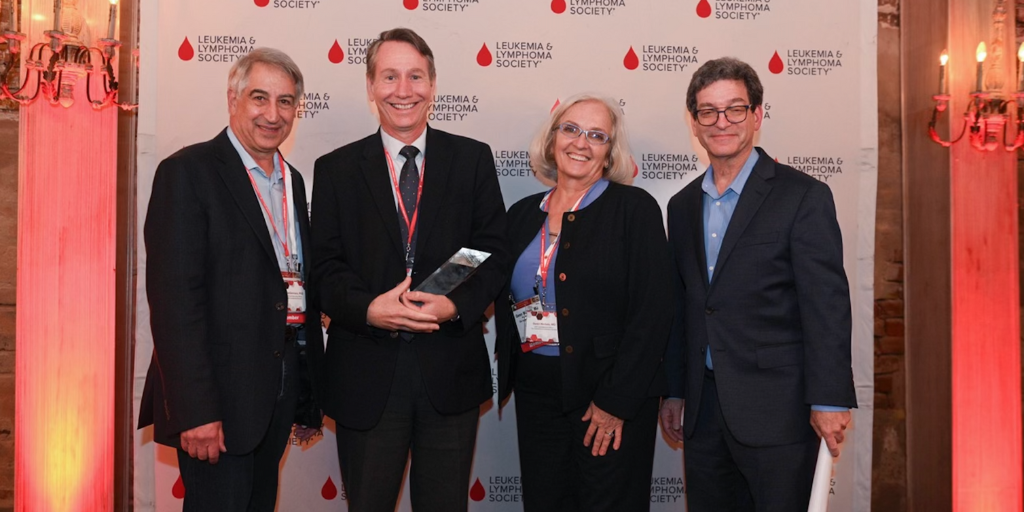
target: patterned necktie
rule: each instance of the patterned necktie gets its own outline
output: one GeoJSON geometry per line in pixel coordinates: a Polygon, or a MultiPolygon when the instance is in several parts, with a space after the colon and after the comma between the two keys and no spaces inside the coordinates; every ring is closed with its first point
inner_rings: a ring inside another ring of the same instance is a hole
{"type": "Polygon", "coordinates": [[[417,195],[420,179],[416,165],[415,159],[419,152],[417,148],[408,144],[398,153],[406,159],[401,171],[399,182],[399,187],[401,195],[409,221],[411,222],[417,206],[417,195]]]}

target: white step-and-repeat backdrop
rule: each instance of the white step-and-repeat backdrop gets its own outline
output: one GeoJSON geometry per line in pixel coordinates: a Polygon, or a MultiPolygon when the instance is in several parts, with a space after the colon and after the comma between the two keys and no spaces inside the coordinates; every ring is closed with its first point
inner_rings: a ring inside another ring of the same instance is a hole
{"type": "MultiPolygon", "coordinates": [[[[142,0],[141,91],[139,126],[138,227],[143,225],[157,162],[181,147],[212,138],[227,124],[226,81],[231,62],[257,46],[276,47],[291,55],[305,74],[306,90],[291,137],[282,148],[287,159],[302,171],[311,187],[313,161],[322,154],[373,132],[378,126],[366,103],[365,48],[383,30],[399,26],[413,28],[427,40],[435,53],[438,80],[432,126],[491,144],[506,205],[543,188],[529,170],[527,148],[531,137],[557,101],[580,91],[598,92],[617,99],[625,112],[636,168],[635,185],[647,190],[662,203],[705,170],[708,160],[688,127],[684,93],[694,70],[707,59],[731,55],[751,63],[765,84],[765,119],[757,142],[774,157],[829,184],[836,198],[854,307],[854,366],[859,405],[844,453],[834,469],[831,510],[841,512],[870,510],[873,379],[873,263],[877,146],[876,0],[163,0],[142,0]]],[[[513,407],[483,405],[470,496],[472,511],[521,511],[521,495],[513,407]]],[[[283,461],[279,505],[281,511],[346,511],[331,422],[312,443],[290,446],[283,461]]],[[[168,512],[181,510],[183,492],[173,451],[153,443],[151,428],[136,435],[135,510],[168,512]]],[[[650,494],[652,511],[681,511],[686,506],[681,449],[660,436],[650,494]]],[[[145,284],[146,253],[140,235],[138,249],[136,405],[152,352],[145,284]]],[[[399,511],[409,511],[408,492],[404,492],[399,511]]]]}

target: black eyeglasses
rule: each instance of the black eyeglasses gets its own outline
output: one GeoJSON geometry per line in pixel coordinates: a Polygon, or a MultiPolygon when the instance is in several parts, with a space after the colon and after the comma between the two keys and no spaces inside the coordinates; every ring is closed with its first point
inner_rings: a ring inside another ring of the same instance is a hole
{"type": "Polygon", "coordinates": [[[726,118],[730,123],[735,124],[745,121],[752,105],[741,105],[731,106],[721,110],[710,108],[696,110],[696,118],[698,123],[703,126],[712,126],[716,124],[721,114],[724,113],[726,118]]]}
{"type": "Polygon", "coordinates": [[[561,123],[555,127],[555,130],[570,138],[576,138],[583,134],[589,143],[595,145],[600,145],[607,144],[610,140],[610,135],[598,130],[585,130],[571,123],[561,123]]]}

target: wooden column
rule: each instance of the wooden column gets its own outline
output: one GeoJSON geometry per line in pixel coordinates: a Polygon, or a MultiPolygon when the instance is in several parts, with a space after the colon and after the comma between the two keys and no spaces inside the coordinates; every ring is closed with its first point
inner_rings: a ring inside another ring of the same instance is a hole
{"type": "MultiPolygon", "coordinates": [[[[1022,511],[1022,484],[1019,289],[1016,154],[999,149],[990,153],[972,148],[966,138],[948,150],[930,142],[925,131],[932,104],[930,97],[938,89],[938,54],[948,47],[951,60],[947,74],[950,84],[949,127],[940,131],[945,138],[958,135],[970,93],[976,86],[975,49],[979,41],[991,42],[994,0],[940,0],[927,3],[903,2],[904,135],[908,408],[908,502],[912,511],[950,510],[959,512],[1022,511]]],[[[1003,92],[1005,98],[1016,84],[1013,1],[1008,3],[1006,42],[999,63],[1007,78],[1003,92]]]]}

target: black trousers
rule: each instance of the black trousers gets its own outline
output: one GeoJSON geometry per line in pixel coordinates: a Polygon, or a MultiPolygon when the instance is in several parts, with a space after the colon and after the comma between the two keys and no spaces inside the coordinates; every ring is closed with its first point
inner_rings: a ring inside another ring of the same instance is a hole
{"type": "Polygon", "coordinates": [[[765,447],[753,447],[739,443],[729,431],[722,414],[713,372],[706,372],[694,435],[684,441],[687,506],[688,512],[789,512],[807,509],[819,441],[812,431],[806,440],[795,444],[765,447]]]}
{"type": "Polygon", "coordinates": [[[657,429],[658,397],[651,397],[645,402],[636,417],[624,422],[621,444],[619,450],[609,449],[605,456],[593,456],[583,440],[590,423],[581,420],[587,407],[563,412],[561,375],[559,358],[526,353],[519,355],[515,384],[515,400],[523,494],[524,512],[548,512],[599,511],[622,512],[647,511],[650,507],[650,489],[657,429]]]}
{"type": "Polygon", "coordinates": [[[284,354],[281,390],[271,420],[264,437],[252,453],[237,455],[222,453],[217,464],[193,458],[179,447],[177,451],[180,472],[185,489],[183,512],[273,512],[276,506],[279,474],[279,464],[291,433],[298,393],[298,348],[291,342],[284,354]]]}
{"type": "Polygon", "coordinates": [[[426,393],[413,345],[414,341],[402,343],[387,403],[381,419],[373,428],[364,431],[349,429],[338,423],[337,434],[339,462],[348,500],[348,512],[394,512],[401,488],[406,465],[411,450],[410,483],[412,508],[417,512],[453,512],[467,510],[470,480],[479,414],[479,407],[456,415],[442,415],[435,410],[426,393]]]}

